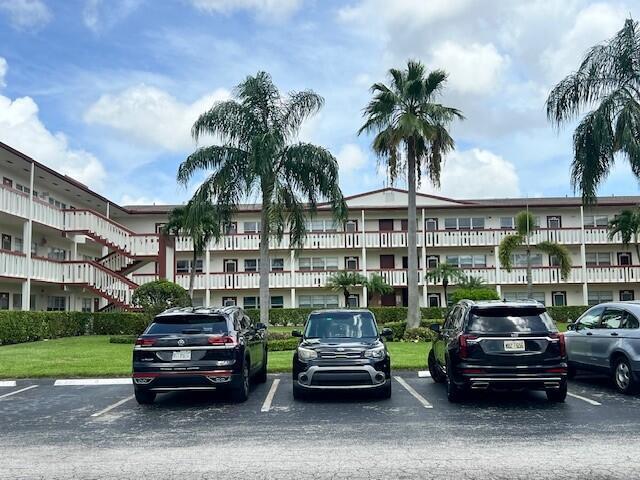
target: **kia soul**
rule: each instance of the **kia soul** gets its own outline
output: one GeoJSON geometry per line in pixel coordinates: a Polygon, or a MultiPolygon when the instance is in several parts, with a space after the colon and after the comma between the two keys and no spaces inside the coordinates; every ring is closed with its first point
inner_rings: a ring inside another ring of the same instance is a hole
{"type": "Polygon", "coordinates": [[[133,379],[135,398],[141,404],[153,403],[158,393],[177,391],[210,391],[221,390],[230,392],[235,401],[241,402],[247,400],[251,378],[264,383],[267,377],[267,338],[265,325],[252,321],[240,307],[226,307],[217,309],[188,307],[170,309],[155,317],[153,321],[136,341],[133,353],[133,379]]]}
{"type": "Polygon", "coordinates": [[[560,333],[543,305],[535,301],[525,302],[488,301],[478,302],[463,300],[454,306],[443,325],[433,324],[430,328],[437,334],[428,356],[428,364],[432,379],[438,383],[446,383],[448,399],[452,402],[460,402],[469,390],[544,390],[550,401],[563,402],[567,394],[567,361],[564,335],[560,333]]]}

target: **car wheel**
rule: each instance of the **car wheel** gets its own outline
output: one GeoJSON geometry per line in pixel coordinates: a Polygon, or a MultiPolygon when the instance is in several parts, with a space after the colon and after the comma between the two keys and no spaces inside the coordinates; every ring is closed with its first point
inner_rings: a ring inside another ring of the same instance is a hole
{"type": "Polygon", "coordinates": [[[156,397],[156,393],[142,390],[136,388],[134,391],[134,395],[136,400],[138,404],[145,405],[152,404],[156,397]]]}
{"type": "Polygon", "coordinates": [[[567,372],[567,377],[568,379],[572,379],[576,377],[577,371],[576,367],[570,363],[568,363],[567,372]]]}
{"type": "Polygon", "coordinates": [[[244,402],[248,399],[249,393],[250,376],[249,375],[249,359],[245,359],[243,363],[240,380],[239,384],[232,388],[232,398],[234,402],[240,403],[244,402]]]}
{"type": "Polygon", "coordinates": [[[299,386],[297,380],[294,380],[293,385],[293,391],[292,389],[293,394],[293,398],[296,400],[304,400],[306,397],[306,393],[303,389],[303,388],[299,386]]]}
{"type": "Polygon", "coordinates": [[[264,355],[264,359],[263,364],[260,370],[256,375],[255,378],[256,382],[261,383],[265,383],[267,380],[268,357],[268,353],[266,349],[265,348],[264,355]]]}
{"type": "Polygon", "coordinates": [[[390,379],[386,381],[384,386],[379,388],[379,398],[386,399],[387,399],[391,398],[392,394],[392,383],[390,379]]]}
{"type": "Polygon", "coordinates": [[[465,393],[463,389],[450,380],[449,375],[446,375],[447,396],[449,403],[459,403],[464,400],[465,393]]]}
{"type": "Polygon", "coordinates": [[[621,357],[615,362],[613,375],[615,384],[618,391],[624,394],[635,394],[638,390],[638,385],[634,377],[628,360],[624,357],[621,357]]]}
{"type": "Polygon", "coordinates": [[[437,363],[433,350],[430,350],[428,357],[428,367],[432,380],[436,383],[444,383],[446,380],[446,376],[437,363]]]}
{"type": "Polygon", "coordinates": [[[547,398],[550,402],[561,403],[565,401],[567,394],[567,380],[562,380],[559,389],[550,389],[546,391],[547,398]]]}

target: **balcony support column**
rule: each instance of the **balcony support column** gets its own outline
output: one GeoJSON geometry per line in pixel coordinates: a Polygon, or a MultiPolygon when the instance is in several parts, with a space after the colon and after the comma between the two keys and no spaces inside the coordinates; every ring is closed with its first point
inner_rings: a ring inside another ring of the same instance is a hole
{"type": "MultiPolygon", "coordinates": [[[[361,274],[367,279],[367,263],[365,233],[365,211],[363,208],[361,211],[361,225],[360,230],[362,235],[361,250],[361,274]]],[[[362,291],[362,307],[368,307],[368,292],[367,287],[363,284],[362,291]]]]}
{"type": "Polygon", "coordinates": [[[502,298],[501,283],[500,263],[499,256],[499,246],[495,246],[494,249],[495,266],[496,290],[500,298],[501,296],[502,298]]]}
{"type": "Polygon", "coordinates": [[[419,231],[422,238],[421,257],[422,267],[422,280],[423,284],[422,289],[422,307],[428,307],[428,297],[426,276],[427,272],[427,266],[426,241],[425,228],[426,222],[425,215],[425,211],[424,207],[421,211],[421,227],[419,231]]]}
{"type": "Polygon", "coordinates": [[[205,275],[205,307],[211,307],[211,301],[210,278],[210,251],[208,247],[205,251],[204,268],[203,270],[205,275]]]}
{"type": "Polygon", "coordinates": [[[32,244],[32,232],[34,208],[33,194],[34,190],[35,163],[31,161],[30,174],[28,218],[23,225],[23,252],[26,258],[26,278],[22,285],[22,301],[21,308],[24,312],[30,310],[31,282],[31,278],[33,274],[33,270],[31,254],[32,244]]]}
{"type": "Polygon", "coordinates": [[[291,249],[290,254],[290,294],[291,308],[296,308],[296,284],[295,261],[295,251],[291,249]]]}
{"type": "Polygon", "coordinates": [[[582,279],[583,305],[588,305],[588,291],[586,257],[585,233],[584,222],[584,208],[581,204],[580,209],[581,237],[580,247],[582,279]]]}

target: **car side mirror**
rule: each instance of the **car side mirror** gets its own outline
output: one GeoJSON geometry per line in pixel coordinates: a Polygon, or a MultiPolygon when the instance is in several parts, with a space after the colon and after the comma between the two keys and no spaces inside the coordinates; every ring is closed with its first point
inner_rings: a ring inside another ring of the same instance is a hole
{"type": "Polygon", "coordinates": [[[429,325],[429,329],[434,332],[436,333],[440,333],[441,329],[441,325],[438,323],[434,323],[429,325]]]}
{"type": "Polygon", "coordinates": [[[301,332],[297,330],[293,330],[291,333],[292,337],[296,337],[301,338],[303,336],[301,332]]]}
{"type": "Polygon", "coordinates": [[[567,331],[570,331],[575,329],[575,324],[573,323],[568,323],[566,327],[567,331]]]}
{"type": "Polygon", "coordinates": [[[255,328],[257,330],[265,330],[267,329],[267,325],[263,323],[259,322],[260,323],[256,323],[255,328]]]}
{"type": "Polygon", "coordinates": [[[388,339],[392,339],[393,337],[393,330],[389,328],[383,328],[380,334],[381,337],[384,337],[388,339]]]}

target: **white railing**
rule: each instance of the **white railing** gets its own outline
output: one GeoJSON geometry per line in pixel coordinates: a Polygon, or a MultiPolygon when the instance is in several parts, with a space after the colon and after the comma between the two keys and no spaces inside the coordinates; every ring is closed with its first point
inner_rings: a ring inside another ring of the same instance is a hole
{"type": "Polygon", "coordinates": [[[127,279],[128,278],[138,285],[142,285],[148,283],[158,280],[158,275],[154,273],[144,274],[146,273],[134,273],[127,275],[127,279]]]}
{"type": "MultiPolygon", "coordinates": [[[[5,186],[0,186],[0,211],[19,217],[26,219],[29,217],[29,195],[5,186]]],[[[63,218],[64,216],[62,211],[47,203],[39,199],[34,197],[33,202],[33,221],[62,230],[64,225],[63,218]]]]}
{"type": "Polygon", "coordinates": [[[99,265],[92,262],[66,262],[62,263],[64,269],[63,271],[64,283],[69,284],[74,284],[87,285],[104,294],[110,299],[126,305],[131,305],[131,299],[133,292],[137,285],[125,278],[105,269],[99,267],[99,265]]]}
{"type": "MultiPolygon", "coordinates": [[[[64,283],[64,265],[62,262],[40,257],[32,257],[31,261],[32,263],[32,279],[49,282],[60,283],[64,283]]],[[[25,277],[26,275],[26,269],[25,271],[25,277]]]]}
{"type": "MultiPolygon", "coordinates": [[[[307,234],[303,244],[303,249],[339,249],[362,248],[362,233],[354,232],[326,232],[322,233],[312,232],[307,234]]],[[[227,235],[218,240],[211,240],[207,248],[212,251],[254,251],[259,250],[260,239],[260,235],[256,233],[249,234],[239,234],[227,235]]],[[[273,238],[269,241],[271,250],[287,250],[291,248],[290,238],[286,233],[280,242],[273,238]]],[[[193,241],[187,237],[180,236],[176,238],[176,251],[192,251],[193,241]]],[[[402,232],[395,232],[399,234],[402,232]]]]}
{"type": "Polygon", "coordinates": [[[96,262],[106,268],[115,272],[119,272],[125,269],[129,266],[135,262],[132,258],[115,251],[110,254],[96,262]]]}
{"type": "MultiPolygon", "coordinates": [[[[571,272],[567,280],[562,280],[559,268],[547,268],[533,268],[531,274],[533,284],[549,284],[572,283],[579,283],[583,282],[583,273],[581,267],[574,267],[571,272]]],[[[513,268],[510,273],[505,270],[500,270],[499,284],[507,284],[526,285],[526,268],[513,268]]]]}
{"type": "Polygon", "coordinates": [[[27,259],[25,255],[16,252],[0,251],[0,275],[10,277],[27,278],[27,259]]]}
{"type": "Polygon", "coordinates": [[[634,283],[640,281],[640,266],[610,266],[606,267],[587,267],[586,272],[586,281],[590,283],[634,283]]]}

